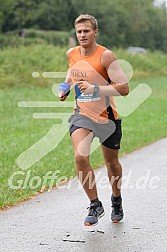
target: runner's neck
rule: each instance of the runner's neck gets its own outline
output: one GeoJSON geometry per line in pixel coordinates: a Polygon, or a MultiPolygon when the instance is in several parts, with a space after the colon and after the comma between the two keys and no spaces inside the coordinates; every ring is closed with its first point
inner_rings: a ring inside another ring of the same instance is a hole
{"type": "Polygon", "coordinates": [[[96,50],[98,46],[97,42],[96,44],[95,42],[92,46],[86,47],[80,46],[80,52],[82,56],[89,56],[93,54],[96,50]]]}

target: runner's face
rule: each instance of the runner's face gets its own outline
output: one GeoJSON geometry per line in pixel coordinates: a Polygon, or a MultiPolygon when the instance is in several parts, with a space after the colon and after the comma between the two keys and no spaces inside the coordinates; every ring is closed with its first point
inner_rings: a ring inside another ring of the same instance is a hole
{"type": "Polygon", "coordinates": [[[93,29],[92,24],[91,25],[90,21],[85,21],[83,22],[78,24],[77,23],[75,27],[76,31],[76,34],[79,44],[84,47],[89,47],[93,42],[94,44],[95,40],[97,33],[97,29],[93,29]]]}

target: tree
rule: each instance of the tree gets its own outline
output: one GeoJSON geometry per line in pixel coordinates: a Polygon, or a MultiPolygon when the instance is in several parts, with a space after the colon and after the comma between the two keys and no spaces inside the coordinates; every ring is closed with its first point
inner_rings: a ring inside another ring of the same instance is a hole
{"type": "Polygon", "coordinates": [[[154,5],[155,0],[111,0],[91,0],[91,5],[89,0],[65,0],[67,1],[57,0],[0,0],[0,4],[1,8],[0,13],[0,28],[1,32],[14,31],[12,30],[27,28],[32,28],[46,30],[50,30],[69,31],[73,29],[74,20],[78,15],[87,13],[93,15],[97,18],[99,25],[99,31],[98,42],[109,47],[114,46],[118,47],[139,46],[149,48],[152,50],[158,49],[159,50],[167,51],[167,7],[164,5],[158,7],[154,5]]]}

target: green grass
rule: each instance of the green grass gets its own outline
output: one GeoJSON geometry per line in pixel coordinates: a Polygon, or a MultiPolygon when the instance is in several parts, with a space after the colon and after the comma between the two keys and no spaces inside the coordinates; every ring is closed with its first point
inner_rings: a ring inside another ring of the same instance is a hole
{"type": "Polygon", "coordinates": [[[11,86],[47,86],[49,81],[41,77],[42,72],[60,72],[67,71],[67,63],[65,55],[67,48],[56,47],[52,45],[43,44],[41,45],[31,46],[27,47],[21,46],[18,48],[8,48],[0,51],[0,87],[3,88],[11,86]],[[40,72],[40,78],[36,79],[32,78],[32,72],[40,72]]]}
{"type": "Polygon", "coordinates": [[[141,83],[145,83],[149,85],[152,89],[152,93],[150,97],[142,104],[129,116],[123,119],[123,130],[124,136],[122,142],[123,147],[121,153],[123,154],[128,153],[143,146],[151,143],[159,139],[167,136],[167,132],[166,128],[167,122],[167,110],[166,106],[167,88],[167,77],[150,78],[143,80],[138,81],[132,84],[130,88],[134,88],[137,84],[141,83]]]}
{"type": "MultiPolygon", "coordinates": [[[[67,71],[67,67],[68,67],[65,55],[67,48],[56,47],[52,45],[41,44],[39,45],[34,45],[25,47],[21,46],[18,48],[8,48],[0,51],[0,87],[2,88],[12,86],[47,86],[50,81],[41,77],[42,72],[59,72],[67,71]],[[32,72],[40,72],[40,78],[35,79],[31,77],[32,72]]],[[[113,47],[113,52],[117,55],[118,59],[123,59],[127,61],[132,65],[134,73],[133,76],[133,80],[138,80],[136,79],[152,76],[165,76],[167,72],[167,55],[160,52],[155,52],[153,53],[149,52],[145,55],[138,55],[128,54],[127,51],[120,49],[114,49],[113,47]]]]}
{"type": "MultiPolygon", "coordinates": [[[[27,187],[14,190],[9,188],[8,181],[9,177],[16,171],[20,171],[24,173],[23,175],[17,175],[13,181],[16,186],[19,180],[25,182],[27,170],[23,170],[17,165],[16,160],[19,155],[46,134],[56,121],[53,119],[32,119],[33,112],[58,112],[57,108],[21,108],[16,105],[20,101],[58,101],[57,97],[51,91],[54,80],[45,80],[41,77],[35,80],[30,76],[32,71],[53,71],[54,68],[57,71],[66,71],[66,63],[64,59],[66,49],[58,49],[51,46],[48,50],[45,59],[39,57],[38,53],[42,52],[40,47],[33,48],[33,56],[29,47],[26,58],[25,53],[26,48],[22,48],[17,51],[2,51],[1,64],[1,72],[9,75],[2,75],[2,82],[6,80],[6,86],[1,82],[0,96],[1,110],[1,122],[0,165],[0,207],[16,204],[20,201],[27,199],[34,195],[41,190],[42,181],[38,188],[32,190],[29,186],[29,183],[34,176],[39,176],[42,180],[47,171],[53,171],[60,170],[59,177],[64,175],[68,177],[75,176],[75,167],[73,157],[73,150],[70,138],[68,132],[64,137],[62,142],[52,151],[31,167],[28,170],[30,177],[27,177],[27,187]],[[15,73],[13,63],[16,62],[15,73]],[[58,53],[62,59],[59,61],[58,53]],[[58,60],[61,64],[57,64],[58,60]],[[17,66],[21,67],[18,70],[17,66]],[[8,81],[11,80],[12,84],[8,81]]],[[[157,77],[152,77],[150,68],[147,73],[150,77],[135,79],[130,82],[130,90],[134,89],[139,83],[147,83],[152,89],[152,95],[128,117],[123,118],[123,132],[122,147],[119,155],[124,155],[134,150],[167,136],[166,128],[167,122],[166,104],[167,90],[167,76],[158,77],[158,69],[157,72],[157,77]]],[[[91,156],[91,162],[94,168],[101,166],[103,163],[103,158],[99,147],[91,156]]],[[[66,111],[72,114],[72,108],[65,109],[59,108],[60,113],[66,111]]],[[[71,94],[68,100],[73,100],[73,95],[71,94]]],[[[46,183],[46,188],[50,184],[46,183]]],[[[154,57],[152,54],[150,57],[154,57]]]]}

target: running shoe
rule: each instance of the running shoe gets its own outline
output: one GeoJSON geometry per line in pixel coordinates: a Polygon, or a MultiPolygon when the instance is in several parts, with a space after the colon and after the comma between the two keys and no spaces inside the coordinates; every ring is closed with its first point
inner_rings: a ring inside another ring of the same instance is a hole
{"type": "Polygon", "coordinates": [[[90,203],[90,207],[88,207],[89,211],[88,209],[88,214],[85,219],[84,224],[86,226],[90,226],[98,224],[98,219],[102,217],[104,214],[104,209],[102,204],[100,200],[99,202],[96,202],[90,203]]]}
{"type": "Polygon", "coordinates": [[[112,206],[111,220],[115,223],[116,223],[123,219],[124,214],[123,213],[122,202],[122,198],[120,197],[118,201],[114,201],[113,195],[111,198],[112,206]]]}

